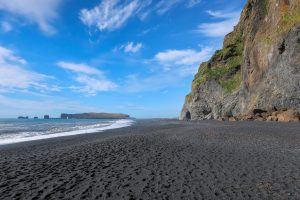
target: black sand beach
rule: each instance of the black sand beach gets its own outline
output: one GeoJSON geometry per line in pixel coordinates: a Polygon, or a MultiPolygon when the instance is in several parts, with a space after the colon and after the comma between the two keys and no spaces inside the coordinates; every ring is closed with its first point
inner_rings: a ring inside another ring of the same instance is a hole
{"type": "Polygon", "coordinates": [[[72,136],[10,145],[0,147],[0,199],[132,199],[300,199],[300,125],[296,123],[230,122],[209,121],[197,122],[183,122],[172,120],[146,120],[137,122],[134,126],[120,129],[110,130],[102,133],[72,136]]]}

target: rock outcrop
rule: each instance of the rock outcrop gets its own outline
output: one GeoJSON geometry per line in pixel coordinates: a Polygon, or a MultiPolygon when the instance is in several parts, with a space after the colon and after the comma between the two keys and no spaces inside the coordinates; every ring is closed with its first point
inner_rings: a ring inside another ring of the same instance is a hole
{"type": "Polygon", "coordinates": [[[224,117],[232,117],[245,116],[257,109],[270,112],[274,107],[279,110],[288,109],[298,112],[300,111],[300,0],[249,0],[242,12],[240,20],[234,31],[226,36],[224,41],[223,48],[217,51],[209,61],[201,64],[198,72],[193,81],[191,93],[186,98],[180,117],[183,120],[193,120],[216,119],[224,117]]]}
{"type": "Polygon", "coordinates": [[[67,114],[63,113],[62,115],[61,113],[61,118],[64,119],[118,119],[129,118],[130,116],[126,114],[114,113],[89,113],[71,114],[67,114]]]}
{"type": "Polygon", "coordinates": [[[267,111],[256,109],[254,109],[253,112],[245,115],[230,116],[220,117],[217,119],[220,121],[236,121],[240,120],[244,121],[247,120],[266,121],[285,122],[299,122],[300,120],[300,115],[297,111],[293,110],[281,109],[283,110],[277,110],[275,109],[267,111]]]}
{"type": "Polygon", "coordinates": [[[29,117],[27,116],[23,117],[25,116],[19,116],[18,119],[29,119],[29,117]]]}

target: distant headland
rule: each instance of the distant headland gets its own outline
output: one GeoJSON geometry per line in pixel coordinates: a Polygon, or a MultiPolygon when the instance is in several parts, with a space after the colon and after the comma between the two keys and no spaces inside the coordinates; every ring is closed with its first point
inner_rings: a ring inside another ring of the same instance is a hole
{"type": "Polygon", "coordinates": [[[61,119],[118,119],[129,118],[130,116],[126,114],[116,113],[88,113],[72,114],[68,114],[64,113],[62,114],[61,115],[61,119]]]}
{"type": "MultiPolygon", "coordinates": [[[[60,118],[54,118],[56,119],[120,119],[129,118],[130,116],[126,114],[118,113],[98,113],[93,112],[89,113],[85,113],[73,114],[62,113],[60,117],[60,118]]],[[[29,117],[27,116],[19,116],[18,119],[29,119],[29,117]]],[[[50,115],[44,115],[44,119],[55,119],[53,118],[51,118],[50,115]]],[[[34,117],[34,119],[38,119],[38,117],[34,117]]]]}

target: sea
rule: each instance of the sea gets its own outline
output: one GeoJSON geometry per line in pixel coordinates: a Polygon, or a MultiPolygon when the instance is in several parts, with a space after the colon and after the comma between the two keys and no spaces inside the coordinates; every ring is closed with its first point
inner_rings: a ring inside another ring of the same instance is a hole
{"type": "Polygon", "coordinates": [[[131,119],[118,119],[114,120],[110,119],[0,119],[0,145],[4,145],[9,144],[37,140],[47,139],[51,138],[67,136],[100,132],[102,132],[106,130],[120,128],[130,126],[135,122],[131,119]]]}

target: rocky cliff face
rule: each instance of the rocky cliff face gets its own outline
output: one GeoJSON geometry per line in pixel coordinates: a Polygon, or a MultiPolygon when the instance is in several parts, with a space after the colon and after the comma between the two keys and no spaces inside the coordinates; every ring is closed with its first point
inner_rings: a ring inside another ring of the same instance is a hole
{"type": "Polygon", "coordinates": [[[205,119],[216,119],[220,117],[245,115],[255,109],[269,110],[274,108],[279,109],[286,108],[300,111],[300,0],[248,0],[247,4],[242,12],[239,24],[235,27],[234,31],[226,36],[224,41],[223,48],[217,51],[209,61],[201,64],[198,72],[195,76],[192,86],[192,91],[186,98],[180,117],[180,119],[202,120],[205,119]]]}

